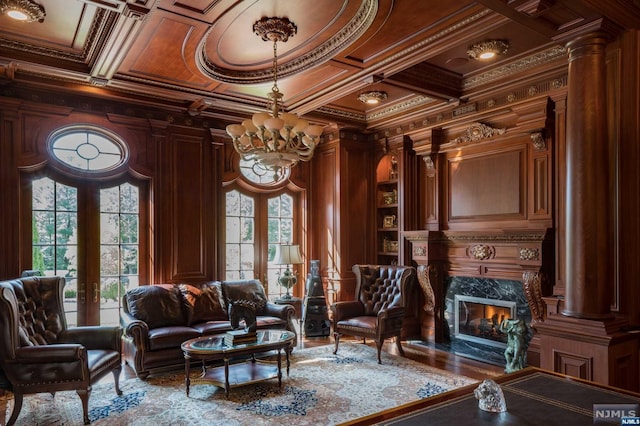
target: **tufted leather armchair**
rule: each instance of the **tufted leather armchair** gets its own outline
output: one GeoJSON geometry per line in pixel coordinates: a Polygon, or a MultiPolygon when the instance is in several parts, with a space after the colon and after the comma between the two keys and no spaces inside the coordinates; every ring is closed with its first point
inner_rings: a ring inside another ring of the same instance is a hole
{"type": "Polygon", "coordinates": [[[0,370],[0,377],[6,377],[6,387],[14,393],[15,405],[7,425],[13,425],[21,410],[24,394],[75,390],[82,402],[85,425],[89,423],[88,404],[92,384],[111,372],[114,376],[116,394],[121,395],[119,380],[121,369],[121,327],[93,326],[67,328],[63,305],[63,291],[65,279],[57,277],[29,277],[0,282],[0,370]]]}
{"type": "Polygon", "coordinates": [[[342,334],[374,339],[377,347],[378,364],[381,364],[381,348],[385,339],[395,337],[397,347],[401,355],[405,356],[401,344],[401,331],[405,315],[406,295],[410,294],[410,286],[414,285],[416,278],[415,268],[407,266],[391,265],[354,265],[352,269],[356,278],[355,301],[339,301],[332,305],[335,344],[334,354],[338,352],[339,341],[342,334]]]}

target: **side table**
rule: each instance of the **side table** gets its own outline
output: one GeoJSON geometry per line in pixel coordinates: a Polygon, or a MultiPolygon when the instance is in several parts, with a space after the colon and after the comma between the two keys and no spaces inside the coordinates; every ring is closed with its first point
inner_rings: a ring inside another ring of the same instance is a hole
{"type": "Polygon", "coordinates": [[[295,311],[294,318],[298,320],[298,324],[300,332],[298,333],[301,337],[302,332],[301,328],[302,310],[302,305],[303,299],[298,297],[291,297],[290,299],[286,299],[281,297],[274,300],[274,303],[280,305],[286,305],[284,304],[292,305],[295,311]]]}

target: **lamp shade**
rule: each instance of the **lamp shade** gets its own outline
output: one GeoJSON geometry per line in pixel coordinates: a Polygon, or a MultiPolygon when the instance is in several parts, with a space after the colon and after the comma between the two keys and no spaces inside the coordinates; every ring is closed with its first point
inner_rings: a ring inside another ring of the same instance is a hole
{"type": "Polygon", "coordinates": [[[276,246],[276,251],[274,259],[274,264],[278,265],[301,264],[303,263],[302,257],[299,249],[299,245],[289,245],[285,244],[276,246]]]}

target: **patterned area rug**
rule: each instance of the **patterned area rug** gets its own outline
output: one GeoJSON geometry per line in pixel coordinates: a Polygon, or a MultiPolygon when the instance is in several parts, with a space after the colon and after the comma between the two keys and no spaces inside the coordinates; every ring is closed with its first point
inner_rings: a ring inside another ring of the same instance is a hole
{"type": "MultiPolygon", "coordinates": [[[[111,383],[100,383],[94,387],[89,403],[91,420],[93,425],[186,425],[328,425],[333,425],[477,382],[473,379],[457,375],[383,352],[382,365],[377,364],[375,349],[360,343],[343,342],[336,356],[332,354],[333,345],[297,350],[293,352],[289,378],[283,368],[282,390],[278,388],[277,379],[230,389],[229,399],[225,398],[223,389],[204,383],[192,384],[189,398],[185,395],[184,374],[176,373],[146,380],[130,379],[120,384],[124,395],[117,397],[111,383]]],[[[49,393],[26,396],[17,425],[82,425],[81,403],[75,392],[58,392],[53,399],[49,393]]],[[[12,399],[7,402],[7,420],[12,408],[12,399]]]]}

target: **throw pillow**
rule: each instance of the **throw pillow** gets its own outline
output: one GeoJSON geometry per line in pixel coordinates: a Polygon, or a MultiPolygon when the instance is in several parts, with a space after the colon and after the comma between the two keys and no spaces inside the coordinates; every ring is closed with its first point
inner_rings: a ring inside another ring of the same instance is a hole
{"type": "Polygon", "coordinates": [[[160,285],[150,285],[138,287],[130,290],[126,293],[127,305],[129,309],[129,313],[136,318],[146,322],[150,329],[166,326],[185,325],[186,319],[183,309],[182,298],[177,286],[173,285],[160,285]]]}
{"type": "Polygon", "coordinates": [[[222,293],[221,287],[219,282],[205,284],[201,288],[187,284],[180,284],[179,287],[183,296],[190,306],[190,314],[187,323],[192,324],[209,321],[221,321],[228,320],[228,317],[222,293]]]}

